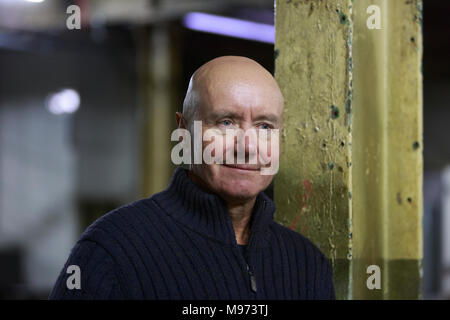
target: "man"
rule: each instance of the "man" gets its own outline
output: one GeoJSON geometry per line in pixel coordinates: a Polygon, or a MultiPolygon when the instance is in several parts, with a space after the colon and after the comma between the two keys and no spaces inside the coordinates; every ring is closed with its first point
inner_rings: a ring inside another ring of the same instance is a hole
{"type": "MultiPolygon", "coordinates": [[[[334,299],[332,271],[324,255],[306,238],[274,221],[275,204],[262,192],[271,182],[274,176],[261,174],[262,168],[271,165],[263,162],[239,164],[236,160],[234,163],[191,164],[190,169],[177,168],[167,189],[148,198],[137,201],[110,212],[92,224],[78,241],[60,275],[50,296],[51,299],[334,299]],[[69,266],[79,268],[80,282],[79,289],[71,284],[71,272],[67,273],[69,266]]],[[[264,131],[281,130],[284,101],[278,85],[270,73],[252,59],[234,56],[227,56],[214,59],[199,68],[192,76],[181,113],[176,113],[177,126],[192,131],[194,121],[201,121],[203,131],[213,129],[218,131],[254,129],[264,131]]],[[[232,145],[243,143],[246,159],[261,146],[251,145],[250,139],[232,139],[232,145]]],[[[213,150],[228,155],[230,144],[225,144],[223,150],[213,150]]],[[[203,141],[203,149],[209,144],[203,141]]],[[[268,141],[276,144],[280,141],[268,141]]]]}

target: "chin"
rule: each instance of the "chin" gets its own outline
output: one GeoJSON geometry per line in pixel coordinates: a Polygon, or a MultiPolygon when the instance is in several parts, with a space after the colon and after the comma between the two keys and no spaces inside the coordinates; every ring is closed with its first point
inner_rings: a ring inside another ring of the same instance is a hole
{"type": "Polygon", "coordinates": [[[261,191],[265,190],[270,183],[272,179],[261,179],[262,176],[255,177],[251,178],[242,176],[234,179],[229,179],[231,178],[226,176],[219,178],[216,185],[219,193],[225,198],[242,200],[255,198],[261,191]]]}
{"type": "Polygon", "coordinates": [[[246,188],[240,188],[233,187],[229,188],[222,188],[222,190],[220,190],[220,194],[222,194],[224,198],[233,199],[237,199],[242,200],[251,199],[257,196],[259,192],[263,191],[261,190],[250,190],[246,188]]]}

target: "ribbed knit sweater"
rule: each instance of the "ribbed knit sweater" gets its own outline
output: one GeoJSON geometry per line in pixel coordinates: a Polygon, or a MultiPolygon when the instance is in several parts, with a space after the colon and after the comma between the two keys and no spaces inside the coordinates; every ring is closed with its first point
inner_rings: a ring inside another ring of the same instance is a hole
{"type": "Polygon", "coordinates": [[[97,220],[85,231],[72,250],[69,257],[58,278],[49,298],[54,299],[230,299],[335,299],[332,278],[332,270],[324,255],[307,238],[273,221],[275,209],[274,202],[262,192],[257,197],[250,222],[250,239],[245,249],[238,246],[226,203],[222,198],[215,194],[206,192],[193,183],[185,169],[177,168],[167,189],[150,197],[123,206],[108,213],[97,220]],[[69,289],[66,283],[71,274],[66,271],[70,265],[76,265],[80,268],[81,289],[69,289]]]}

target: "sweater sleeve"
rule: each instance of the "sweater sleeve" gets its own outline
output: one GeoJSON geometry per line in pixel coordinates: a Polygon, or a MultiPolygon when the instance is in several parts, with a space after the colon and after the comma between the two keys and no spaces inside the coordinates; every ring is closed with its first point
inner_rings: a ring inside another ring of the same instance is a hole
{"type": "Polygon", "coordinates": [[[116,274],[114,261],[110,254],[96,242],[87,240],[80,240],[72,250],[69,257],[57,279],[52,291],[48,297],[52,300],[85,300],[98,299],[102,300],[111,299],[122,299],[123,297],[119,281],[116,274]]]}

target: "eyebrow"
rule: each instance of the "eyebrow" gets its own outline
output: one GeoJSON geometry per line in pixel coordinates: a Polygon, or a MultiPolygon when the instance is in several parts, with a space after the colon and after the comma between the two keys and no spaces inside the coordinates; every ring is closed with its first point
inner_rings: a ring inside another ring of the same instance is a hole
{"type": "Polygon", "coordinates": [[[278,125],[279,123],[279,119],[276,115],[272,114],[265,114],[254,118],[255,121],[265,120],[273,123],[274,124],[278,125]]]}
{"type": "Polygon", "coordinates": [[[222,118],[226,118],[241,119],[242,117],[238,114],[233,112],[227,111],[213,111],[210,116],[210,118],[218,119],[222,118]]]}
{"type": "MultiPolygon", "coordinates": [[[[242,119],[242,117],[240,114],[229,111],[213,111],[210,116],[210,118],[215,119],[225,118],[238,119],[242,119]]],[[[280,121],[279,121],[278,117],[274,114],[264,114],[254,118],[254,121],[259,121],[263,120],[271,122],[276,125],[278,125],[280,121]]]]}

